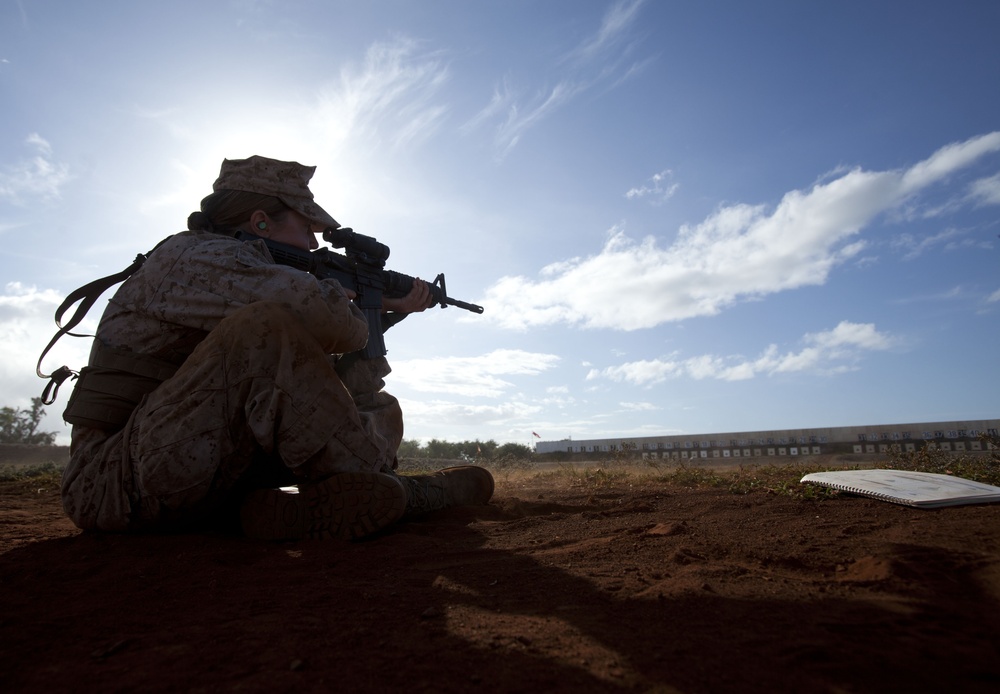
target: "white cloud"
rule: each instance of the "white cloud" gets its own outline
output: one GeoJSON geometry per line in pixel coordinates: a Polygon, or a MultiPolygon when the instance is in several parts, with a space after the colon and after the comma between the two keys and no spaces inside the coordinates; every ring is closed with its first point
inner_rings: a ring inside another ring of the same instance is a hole
{"type": "Polygon", "coordinates": [[[887,334],[878,332],[873,324],[863,324],[843,321],[831,330],[807,334],[802,338],[806,345],[801,351],[779,354],[777,345],[769,345],[757,359],[748,360],[742,357],[721,357],[713,355],[703,355],[682,359],[675,354],[659,359],[635,361],[603,369],[592,369],[587,376],[587,380],[605,379],[647,386],[667,380],[685,377],[696,380],[710,379],[728,381],[748,380],[757,376],[811,370],[840,371],[849,368],[865,351],[885,351],[897,342],[887,334]]]}
{"type": "Polygon", "coordinates": [[[459,403],[443,400],[401,400],[401,405],[406,413],[407,422],[415,424],[421,422],[435,424],[445,421],[459,425],[471,425],[505,423],[515,419],[524,419],[541,411],[540,406],[515,400],[494,404],[481,404],[459,403]]]}
{"type": "Polygon", "coordinates": [[[967,166],[986,154],[1000,150],[1000,132],[994,132],[944,146],[927,159],[911,167],[902,177],[901,184],[904,191],[908,193],[915,193],[927,186],[946,178],[954,172],[967,166]]]}
{"type": "Polygon", "coordinates": [[[24,142],[36,151],[36,155],[6,167],[0,173],[0,198],[15,204],[24,204],[33,199],[49,200],[59,197],[61,188],[71,179],[68,165],[53,161],[53,152],[50,143],[36,133],[31,133],[24,142]]]}
{"type": "MultiPolygon", "coordinates": [[[[26,286],[19,282],[8,282],[0,296],[0,351],[5,355],[0,365],[0,373],[8,387],[14,379],[25,383],[39,383],[39,393],[44,383],[35,377],[35,367],[42,350],[57,330],[54,320],[54,312],[64,299],[54,290],[26,286]]],[[[68,361],[71,367],[77,369],[86,364],[91,344],[89,339],[80,340],[67,335],[58,342],[42,365],[42,370],[47,372],[68,361]]],[[[87,318],[72,332],[84,335],[94,330],[96,323],[93,318],[87,318]]]]}
{"type": "Polygon", "coordinates": [[[849,259],[857,257],[865,247],[865,241],[853,238],[879,215],[904,203],[908,198],[986,153],[1000,150],[1000,131],[945,147],[907,171],[867,172],[857,168],[816,184],[808,191],[790,190],[772,211],[760,205],[736,204],[722,207],[696,226],[683,226],[673,244],[663,249],[653,236],[638,242],[626,236],[622,228],[612,228],[604,248],[595,255],[555,263],[543,269],[537,282],[523,276],[502,278],[486,291],[483,302],[497,326],[518,330],[555,323],[630,331],[697,316],[714,315],[735,303],[805,286],[824,284],[833,268],[849,259]]]}
{"type": "Polygon", "coordinates": [[[1000,302],[1000,289],[995,291],[986,299],[987,303],[991,303],[1000,302]]]}
{"type": "Polygon", "coordinates": [[[650,197],[652,204],[660,204],[673,197],[680,185],[679,183],[671,183],[670,180],[674,174],[668,169],[655,174],[649,179],[647,184],[632,188],[624,194],[627,199],[637,199],[646,197],[650,197]]]}
{"type": "Polygon", "coordinates": [[[555,355],[515,350],[499,349],[481,356],[401,360],[393,363],[390,379],[408,386],[418,391],[444,393],[472,397],[498,397],[513,386],[504,376],[535,376],[555,366],[561,358],[555,355]]]}
{"type": "Polygon", "coordinates": [[[37,148],[41,156],[47,157],[51,157],[52,153],[52,148],[49,142],[44,139],[37,133],[31,133],[26,139],[26,143],[37,148]]]}
{"type": "Polygon", "coordinates": [[[991,177],[979,179],[971,184],[970,189],[970,193],[974,200],[980,205],[1000,205],[1000,173],[991,177]]]}
{"type": "Polygon", "coordinates": [[[441,422],[447,422],[449,432],[441,438],[454,441],[470,440],[480,438],[484,429],[501,429],[504,435],[500,438],[505,440],[529,442],[532,430],[544,430],[543,422],[538,421],[545,407],[533,401],[527,401],[517,398],[494,404],[459,403],[446,400],[430,400],[426,399],[412,400],[400,398],[401,407],[406,414],[407,429],[411,431],[437,431],[441,429],[441,422]]]}
{"type": "Polygon", "coordinates": [[[833,330],[806,334],[804,340],[815,345],[829,354],[837,355],[842,348],[858,348],[868,350],[886,350],[892,346],[893,340],[885,334],[878,332],[873,324],[869,323],[861,324],[842,320],[833,330]]]}
{"type": "Polygon", "coordinates": [[[671,359],[656,359],[654,360],[641,360],[603,369],[592,369],[586,376],[586,380],[593,380],[601,377],[616,381],[625,381],[640,385],[656,383],[682,375],[684,366],[679,362],[671,359]]]}
{"type": "MultiPolygon", "coordinates": [[[[0,363],[0,380],[4,385],[4,402],[0,402],[0,406],[17,407],[28,406],[32,397],[39,397],[48,381],[37,377],[35,369],[42,350],[57,330],[52,316],[64,298],[52,289],[41,289],[16,282],[8,282],[0,294],[0,352],[5,356],[0,363]]],[[[92,341],[66,335],[58,342],[41,365],[42,373],[50,373],[64,364],[75,370],[86,365],[92,341]]],[[[59,417],[73,385],[66,383],[59,395],[60,400],[47,413],[40,430],[60,432],[59,443],[68,442],[68,429],[59,417]]],[[[87,318],[73,331],[80,334],[92,333],[96,326],[95,320],[87,318]]]]}
{"type": "Polygon", "coordinates": [[[650,411],[655,411],[661,409],[658,405],[648,402],[620,402],[619,405],[623,410],[631,412],[650,411]]]}

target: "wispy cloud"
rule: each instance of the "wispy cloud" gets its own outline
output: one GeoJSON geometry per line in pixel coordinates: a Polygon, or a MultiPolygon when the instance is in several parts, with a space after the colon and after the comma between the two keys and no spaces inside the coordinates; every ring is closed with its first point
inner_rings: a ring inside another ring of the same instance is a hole
{"type": "Polygon", "coordinates": [[[680,184],[672,181],[673,174],[671,170],[665,169],[649,178],[643,185],[632,188],[624,194],[626,198],[633,199],[648,198],[654,205],[663,203],[674,195],[680,186],[680,184]]]}
{"type": "Polygon", "coordinates": [[[498,160],[504,158],[518,143],[523,133],[528,129],[540,121],[551,112],[570,100],[575,94],[581,90],[581,86],[566,82],[561,82],[546,93],[531,101],[527,107],[523,109],[509,97],[505,100],[508,105],[505,120],[497,126],[494,140],[496,147],[498,160]]]}
{"type": "Polygon", "coordinates": [[[535,376],[555,366],[561,360],[557,355],[500,349],[477,357],[463,357],[403,360],[394,362],[391,378],[394,382],[400,382],[420,392],[445,393],[470,397],[498,397],[514,385],[503,377],[516,376],[535,376]]]}
{"type": "MultiPolygon", "coordinates": [[[[625,0],[614,4],[605,15],[597,31],[569,50],[553,69],[555,73],[554,86],[529,88],[527,97],[522,96],[512,86],[513,77],[505,75],[500,86],[495,88],[489,103],[461,127],[466,132],[492,125],[495,156],[500,161],[518,144],[525,132],[581,94],[601,85],[617,86],[639,72],[649,59],[632,60],[631,56],[636,51],[632,32],[644,0],[625,0]]],[[[540,70],[548,75],[550,70],[540,70]]]]}
{"type": "Polygon", "coordinates": [[[34,200],[48,200],[58,198],[62,187],[71,179],[68,165],[53,161],[53,151],[49,142],[36,133],[31,133],[25,140],[25,144],[35,151],[35,155],[4,168],[0,173],[0,198],[19,205],[34,200]]]}
{"type": "MultiPolygon", "coordinates": [[[[181,206],[204,196],[205,182],[216,176],[220,159],[260,154],[319,166],[320,177],[312,183],[317,197],[322,197],[334,171],[340,171],[346,180],[365,178],[355,175],[364,161],[374,159],[373,152],[379,151],[379,159],[415,149],[439,132],[449,113],[444,93],[450,74],[445,53],[425,50],[423,44],[402,35],[370,45],[361,60],[344,64],[330,80],[299,96],[281,100],[267,100],[235,120],[216,117],[217,129],[206,133],[205,114],[194,117],[190,109],[162,108],[134,108],[136,115],[155,124],[188,151],[198,143],[209,143],[198,148],[199,159],[193,155],[173,162],[175,170],[148,196],[139,200],[138,206],[144,214],[159,213],[163,208],[181,206]]],[[[367,187],[377,195],[382,193],[373,186],[367,187]]],[[[365,189],[360,183],[354,193],[365,189]]]]}
{"type": "Polygon", "coordinates": [[[930,157],[905,171],[900,181],[902,193],[916,193],[926,187],[943,179],[978,160],[983,154],[1000,149],[1000,132],[994,132],[961,142],[952,143],[941,148],[930,157]]]}
{"type": "Polygon", "coordinates": [[[417,41],[402,36],[391,41],[374,44],[369,48],[362,65],[349,65],[342,69],[338,80],[321,91],[313,119],[323,125],[314,131],[322,133],[327,145],[336,147],[350,138],[365,136],[377,141],[384,139],[393,147],[424,141],[437,131],[447,113],[447,107],[436,99],[449,77],[448,68],[441,53],[421,53],[417,41]]]}
{"type": "Polygon", "coordinates": [[[20,15],[23,28],[28,28],[29,24],[28,16],[25,10],[23,0],[16,0],[16,2],[20,15]]]}
{"type": "Polygon", "coordinates": [[[734,356],[724,357],[709,355],[681,358],[677,354],[662,358],[630,362],[602,369],[591,369],[586,380],[604,379],[644,386],[652,385],[669,379],[688,378],[696,380],[709,379],[732,381],[746,380],[762,375],[804,371],[840,371],[852,369],[856,360],[866,351],[880,351],[890,349],[897,341],[887,334],[878,332],[874,325],[842,321],[832,330],[804,335],[803,340],[806,346],[798,352],[779,353],[777,345],[769,345],[755,360],[734,356]]]}
{"type": "Polygon", "coordinates": [[[624,0],[615,3],[606,13],[597,32],[572,50],[568,57],[584,63],[591,63],[602,60],[610,54],[620,53],[622,45],[627,42],[630,29],[637,19],[640,7],[645,0],[624,0]]]}
{"type": "Polygon", "coordinates": [[[979,248],[985,250],[990,250],[993,246],[991,241],[978,238],[969,238],[970,231],[965,229],[947,228],[938,233],[923,237],[919,237],[909,233],[904,233],[893,239],[890,245],[894,249],[903,253],[903,260],[913,260],[930,250],[940,248],[946,251],[952,251],[973,248],[979,248]]]}
{"type": "Polygon", "coordinates": [[[929,293],[922,293],[890,300],[889,303],[893,305],[900,305],[929,303],[952,302],[958,300],[967,300],[971,297],[980,298],[981,292],[970,291],[969,289],[961,285],[957,285],[948,289],[929,293]]]}
{"type": "Polygon", "coordinates": [[[503,277],[487,290],[481,303],[486,306],[496,326],[523,331],[534,326],[561,323],[583,327],[634,330],[699,316],[715,315],[737,302],[825,282],[833,268],[859,255],[867,243],[855,237],[881,214],[887,213],[963,166],[1000,149],[1000,131],[945,147],[908,170],[874,172],[854,169],[817,183],[809,190],[790,190],[772,211],[761,205],[734,204],[722,207],[696,226],[683,226],[671,246],[662,248],[656,238],[648,237],[639,242],[627,237],[622,227],[613,228],[599,254],[559,261],[543,268],[537,281],[526,277],[503,277]]]}
{"type": "Polygon", "coordinates": [[[661,407],[653,403],[647,402],[620,402],[619,405],[621,409],[630,412],[637,412],[656,411],[661,409],[661,407]]]}
{"type": "Polygon", "coordinates": [[[970,194],[977,204],[982,205],[1000,205],[1000,173],[991,177],[979,179],[971,184],[970,189],[970,194]]]}

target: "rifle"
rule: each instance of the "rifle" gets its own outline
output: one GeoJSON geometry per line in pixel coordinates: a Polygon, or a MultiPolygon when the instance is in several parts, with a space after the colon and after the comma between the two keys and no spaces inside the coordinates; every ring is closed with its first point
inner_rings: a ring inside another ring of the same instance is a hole
{"type": "MultiPolygon", "coordinates": [[[[335,248],[344,248],[343,256],[327,248],[309,251],[241,231],[235,237],[241,240],[263,240],[275,262],[309,272],[319,279],[336,279],[343,287],[356,293],[355,304],[362,310],[369,325],[369,338],[362,355],[366,359],[384,356],[387,352],[383,332],[404,318],[407,314],[394,313],[382,314],[382,297],[398,298],[408,295],[416,278],[383,268],[390,253],[389,247],[372,237],[354,232],[352,228],[342,227],[324,230],[323,239],[335,248]]],[[[481,315],[484,307],[447,296],[445,277],[441,272],[429,286],[432,300],[442,308],[452,305],[481,315]]]]}

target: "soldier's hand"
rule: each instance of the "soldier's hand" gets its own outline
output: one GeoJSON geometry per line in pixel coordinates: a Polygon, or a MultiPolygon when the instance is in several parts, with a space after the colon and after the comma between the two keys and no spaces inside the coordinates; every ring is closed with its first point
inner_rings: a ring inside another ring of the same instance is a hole
{"type": "Polygon", "coordinates": [[[393,311],[403,313],[412,313],[421,312],[432,306],[432,300],[430,290],[428,284],[423,280],[416,278],[410,291],[406,296],[397,298],[383,297],[383,311],[393,311]]]}

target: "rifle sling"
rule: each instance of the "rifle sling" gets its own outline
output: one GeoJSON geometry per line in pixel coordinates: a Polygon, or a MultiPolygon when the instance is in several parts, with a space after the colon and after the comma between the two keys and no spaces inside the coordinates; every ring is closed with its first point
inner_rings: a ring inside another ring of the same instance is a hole
{"type": "Polygon", "coordinates": [[[96,301],[108,288],[125,280],[142,266],[149,254],[138,254],[132,264],[120,272],[93,281],[71,292],[57,309],[55,313],[55,322],[59,329],[43,350],[36,365],[36,375],[50,380],[43,391],[42,404],[49,405],[55,401],[60,385],[71,377],[76,378],[79,374],[65,365],[48,374],[41,373],[41,364],[46,355],[58,340],[66,334],[78,337],[86,337],[71,332],[83,319],[96,301]],[[79,300],[80,304],[66,325],[62,325],[62,319],[65,312],[79,300]]]}

